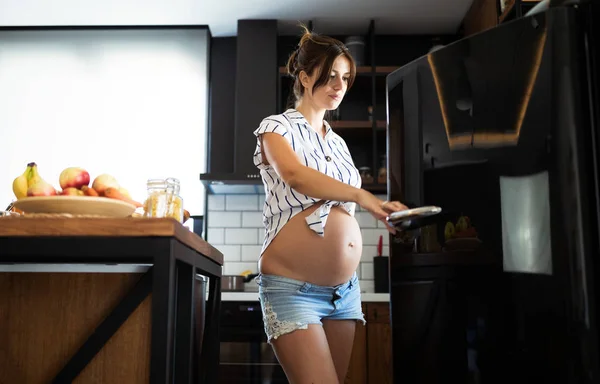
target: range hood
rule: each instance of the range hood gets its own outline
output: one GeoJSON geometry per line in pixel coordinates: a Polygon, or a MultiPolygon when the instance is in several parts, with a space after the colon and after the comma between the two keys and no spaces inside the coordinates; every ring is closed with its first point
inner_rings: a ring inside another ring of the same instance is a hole
{"type": "Polygon", "coordinates": [[[256,144],[256,139],[253,133],[264,117],[277,113],[277,20],[239,20],[237,37],[235,41],[235,81],[228,68],[223,68],[223,62],[228,60],[231,66],[232,58],[218,51],[218,47],[211,51],[211,67],[210,148],[209,172],[200,175],[200,179],[207,189],[208,193],[219,194],[251,194],[264,193],[264,189],[258,170],[253,163],[253,155],[256,144]],[[231,116],[233,112],[233,129],[231,129],[231,116]],[[236,90],[232,98],[231,89],[236,90]]]}

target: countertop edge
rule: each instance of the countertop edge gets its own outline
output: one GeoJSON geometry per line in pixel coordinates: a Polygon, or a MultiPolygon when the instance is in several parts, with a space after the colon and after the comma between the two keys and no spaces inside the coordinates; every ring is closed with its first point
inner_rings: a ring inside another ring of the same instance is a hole
{"type": "Polygon", "coordinates": [[[170,218],[135,218],[131,217],[119,218],[66,218],[60,217],[46,218],[21,216],[0,219],[0,237],[4,240],[17,239],[31,237],[46,237],[50,238],[63,237],[133,237],[137,238],[166,237],[174,238],[199,254],[222,266],[224,262],[224,257],[221,251],[177,221],[170,218]]]}
{"type": "MultiPolygon", "coordinates": [[[[258,301],[258,292],[222,292],[222,301],[258,301]]],[[[389,293],[372,293],[363,292],[361,295],[361,302],[389,302],[390,298],[389,293]]]]}

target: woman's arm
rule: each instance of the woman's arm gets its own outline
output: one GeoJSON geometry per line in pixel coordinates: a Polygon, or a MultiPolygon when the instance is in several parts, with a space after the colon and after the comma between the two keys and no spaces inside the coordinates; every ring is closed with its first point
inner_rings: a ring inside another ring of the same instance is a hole
{"type": "Polygon", "coordinates": [[[262,137],[262,150],[264,158],[275,170],[282,180],[295,190],[305,195],[324,200],[343,201],[355,202],[368,211],[376,218],[384,222],[390,212],[407,209],[404,205],[398,202],[384,202],[366,190],[357,188],[330,177],[301,163],[289,144],[281,135],[266,132],[262,137]]]}

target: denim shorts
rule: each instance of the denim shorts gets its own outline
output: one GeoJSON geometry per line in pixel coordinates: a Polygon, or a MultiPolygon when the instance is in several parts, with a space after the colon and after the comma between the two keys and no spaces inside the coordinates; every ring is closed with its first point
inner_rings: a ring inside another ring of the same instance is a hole
{"type": "Polygon", "coordinates": [[[335,286],[320,286],[280,276],[260,274],[256,279],[259,289],[259,295],[262,311],[265,331],[269,343],[280,336],[301,329],[307,329],[309,324],[322,324],[321,320],[356,320],[366,324],[362,311],[359,281],[355,273],[348,282],[335,286]]]}

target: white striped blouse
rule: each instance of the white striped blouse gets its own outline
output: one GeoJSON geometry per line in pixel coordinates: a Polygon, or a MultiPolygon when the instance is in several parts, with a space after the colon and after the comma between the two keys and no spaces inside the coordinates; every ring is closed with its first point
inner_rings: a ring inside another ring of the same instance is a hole
{"type": "MultiPolygon", "coordinates": [[[[265,227],[265,235],[261,255],[282,228],[292,217],[321,200],[301,193],[286,185],[271,165],[265,165],[263,161],[259,136],[264,133],[276,133],[285,137],[302,163],[331,177],[347,184],[360,188],[361,180],[359,172],[355,165],[344,140],[332,130],[329,124],[325,120],[326,133],[324,139],[312,128],[302,114],[294,109],[289,109],[283,113],[264,118],[259,127],[253,132],[257,137],[257,144],[253,158],[255,164],[260,171],[266,193],[263,211],[263,223],[265,227]]],[[[354,215],[355,203],[351,202],[340,202],[328,200],[310,215],[306,217],[307,226],[319,235],[323,236],[328,215],[332,206],[343,206],[350,215],[354,215]]]]}

